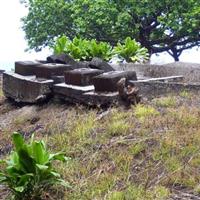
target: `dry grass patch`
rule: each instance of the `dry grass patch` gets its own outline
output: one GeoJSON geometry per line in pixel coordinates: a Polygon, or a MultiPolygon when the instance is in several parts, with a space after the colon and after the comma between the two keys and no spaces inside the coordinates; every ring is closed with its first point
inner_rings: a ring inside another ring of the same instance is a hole
{"type": "MultiPolygon", "coordinates": [[[[140,104],[128,110],[120,108],[110,108],[103,117],[98,117],[104,112],[99,110],[91,109],[90,110],[82,107],[70,107],[50,104],[37,109],[37,114],[40,118],[39,123],[45,127],[37,132],[36,136],[45,139],[52,151],[64,151],[66,155],[71,157],[68,163],[57,165],[57,169],[65,180],[70,182],[72,189],[66,190],[64,199],[76,200],[79,199],[86,200],[90,199],[121,200],[130,200],[134,199],[139,200],[170,199],[174,194],[172,190],[178,186],[181,191],[184,187],[184,192],[191,191],[195,193],[199,192],[200,172],[199,173],[200,159],[200,123],[199,97],[187,98],[187,102],[184,98],[171,96],[159,98],[144,104],[140,104]]],[[[30,128],[30,123],[23,120],[19,123],[14,122],[17,127],[24,125],[24,129],[30,128]]],[[[14,120],[9,131],[13,130],[14,120]]],[[[4,137],[6,134],[6,130],[4,130],[4,137]]]]}
{"type": "Polygon", "coordinates": [[[153,100],[153,104],[154,102],[156,106],[161,107],[175,107],[177,105],[177,101],[175,97],[173,96],[167,96],[169,97],[164,97],[155,99],[153,100]]]}

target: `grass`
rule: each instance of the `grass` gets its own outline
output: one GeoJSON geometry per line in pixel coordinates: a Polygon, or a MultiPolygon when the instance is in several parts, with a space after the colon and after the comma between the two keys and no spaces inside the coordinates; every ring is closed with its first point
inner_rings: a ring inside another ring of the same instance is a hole
{"type": "Polygon", "coordinates": [[[0,98],[4,97],[3,96],[3,92],[1,88],[0,90],[0,98]]]}
{"type": "Polygon", "coordinates": [[[142,121],[146,120],[146,119],[151,117],[154,116],[159,115],[159,112],[153,107],[148,105],[144,105],[138,104],[135,108],[134,106],[134,111],[136,118],[137,118],[142,121]]]}
{"type": "MultiPolygon", "coordinates": [[[[36,137],[45,139],[52,151],[63,151],[72,159],[66,164],[55,165],[66,181],[70,182],[72,189],[64,190],[64,195],[63,199],[78,200],[76,199],[86,200],[91,199],[102,200],[160,200],[167,199],[175,195],[173,191],[177,185],[180,191],[183,187],[186,193],[190,191],[197,195],[200,191],[200,174],[199,170],[200,162],[200,123],[199,96],[190,94],[190,98],[185,99],[188,95],[170,96],[158,98],[143,104],[140,104],[127,110],[120,108],[110,108],[107,114],[100,118],[102,110],[88,109],[81,107],[74,107],[60,106],[52,104],[39,108],[37,114],[40,118],[37,123],[43,125],[43,129],[36,132],[36,137]]],[[[22,131],[32,129],[37,124],[31,124],[27,121],[13,114],[9,126],[1,129],[4,144],[0,146],[9,145],[8,134],[20,127],[22,131]]]]}
{"type": "MultiPolygon", "coordinates": [[[[156,106],[163,107],[175,107],[177,103],[176,100],[176,98],[172,96],[167,96],[169,97],[157,98],[159,99],[154,99],[154,104],[155,102],[156,106]]],[[[185,95],[186,97],[186,93],[184,93],[185,95]]]]}

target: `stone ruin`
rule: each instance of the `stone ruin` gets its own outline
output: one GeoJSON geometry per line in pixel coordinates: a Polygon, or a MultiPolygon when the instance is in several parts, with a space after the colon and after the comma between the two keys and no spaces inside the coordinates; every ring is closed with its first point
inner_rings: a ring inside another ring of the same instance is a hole
{"type": "Polygon", "coordinates": [[[183,91],[193,92],[199,95],[200,89],[200,64],[194,63],[176,62],[162,65],[139,64],[126,64],[116,65],[113,67],[117,70],[134,70],[138,77],[138,81],[130,81],[130,83],[139,88],[141,95],[149,98],[153,98],[159,96],[168,94],[173,93],[177,94],[183,91]]]}
{"type": "Polygon", "coordinates": [[[107,63],[97,58],[93,59],[91,62],[85,63],[75,61],[67,55],[61,55],[48,57],[46,61],[21,61],[15,62],[15,67],[14,72],[3,72],[3,92],[6,97],[20,103],[37,103],[45,101],[51,98],[60,99],[72,103],[80,103],[88,105],[106,105],[118,101],[120,97],[117,84],[120,79],[124,77],[127,80],[137,80],[136,73],[133,71],[128,71],[116,70],[107,63]]]}
{"type": "Polygon", "coordinates": [[[91,62],[76,62],[67,55],[63,54],[58,56],[49,56],[46,61],[23,61],[15,62],[15,68],[14,72],[3,72],[3,92],[6,97],[20,103],[34,103],[43,102],[51,98],[60,99],[72,103],[79,103],[89,105],[108,105],[112,103],[121,101],[128,104],[132,103],[134,104],[140,101],[140,94],[147,97],[152,97],[172,92],[178,92],[184,90],[200,91],[200,65],[191,64],[189,67],[182,63],[176,63],[172,65],[164,65],[160,66],[156,65],[122,64],[112,66],[98,58],[94,58],[91,62]]]}

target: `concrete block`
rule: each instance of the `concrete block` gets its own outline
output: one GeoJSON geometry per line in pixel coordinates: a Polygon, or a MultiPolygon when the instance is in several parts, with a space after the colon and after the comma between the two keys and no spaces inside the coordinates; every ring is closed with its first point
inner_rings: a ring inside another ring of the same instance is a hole
{"type": "Polygon", "coordinates": [[[91,92],[87,92],[83,94],[81,100],[80,98],[81,102],[82,103],[88,105],[95,106],[99,106],[99,105],[103,106],[107,106],[108,105],[117,103],[119,99],[119,95],[118,92],[101,92],[89,91],[91,92]]]}
{"type": "Polygon", "coordinates": [[[64,76],[52,76],[52,80],[54,81],[54,84],[64,83],[65,81],[65,80],[64,76]]]}
{"type": "Polygon", "coordinates": [[[79,86],[71,85],[63,83],[59,83],[61,84],[56,84],[53,86],[53,90],[54,94],[57,94],[62,95],[66,97],[77,97],[77,98],[81,95],[86,92],[93,91],[94,91],[94,87],[93,85],[85,86],[79,86]]]}
{"type": "Polygon", "coordinates": [[[74,103],[76,103],[93,106],[106,105],[117,102],[119,97],[119,96],[118,92],[106,92],[98,93],[94,91],[94,86],[92,85],[86,86],[82,86],[68,85],[64,83],[60,83],[62,84],[56,84],[53,86],[53,90],[56,98],[61,99],[70,103],[76,104],[74,103]]]}
{"type": "Polygon", "coordinates": [[[115,69],[105,61],[100,58],[99,58],[96,57],[92,59],[92,61],[90,61],[89,66],[91,68],[103,70],[105,72],[115,71],[115,69]]]}
{"type": "Polygon", "coordinates": [[[92,85],[92,78],[95,76],[102,74],[104,72],[101,70],[95,69],[81,68],[79,69],[77,69],[70,71],[65,72],[65,83],[67,84],[83,86],[92,85]]]}
{"type": "Polygon", "coordinates": [[[73,69],[71,65],[61,64],[52,63],[44,64],[37,62],[27,61],[23,62],[19,61],[20,62],[15,62],[15,73],[25,76],[34,75],[36,75],[36,77],[50,79],[53,77],[51,76],[64,76],[64,72],[73,69]]]}
{"type": "Polygon", "coordinates": [[[35,72],[36,77],[47,78],[45,79],[50,79],[54,76],[64,76],[64,72],[67,71],[72,70],[72,66],[71,65],[59,64],[51,63],[47,63],[49,64],[42,64],[44,65],[37,66],[37,71],[36,69],[34,70],[35,72]]]}
{"type": "Polygon", "coordinates": [[[135,72],[133,71],[112,71],[114,72],[110,72],[104,73],[100,75],[93,78],[93,82],[95,89],[95,91],[100,92],[113,92],[117,91],[117,82],[122,78],[126,78],[128,80],[137,80],[137,77],[135,72]]]}
{"type": "Polygon", "coordinates": [[[34,75],[36,70],[36,67],[42,64],[40,62],[32,61],[16,61],[15,64],[15,73],[25,76],[34,75]]]}
{"type": "Polygon", "coordinates": [[[77,65],[77,63],[73,58],[66,54],[62,53],[63,54],[56,55],[52,55],[47,57],[47,62],[50,63],[55,63],[64,64],[68,64],[73,66],[77,65]]]}
{"type": "Polygon", "coordinates": [[[194,92],[195,94],[199,94],[200,92],[200,84],[198,83],[188,83],[190,84],[185,83],[167,82],[151,82],[153,81],[146,82],[138,81],[140,82],[135,82],[134,85],[135,87],[139,88],[140,94],[145,97],[150,98],[156,97],[157,96],[171,94],[177,94],[183,91],[194,92]]]}
{"type": "Polygon", "coordinates": [[[17,102],[24,103],[35,103],[40,102],[45,100],[51,96],[52,94],[53,80],[47,80],[37,79],[36,76],[24,76],[11,72],[4,72],[3,77],[3,91],[5,96],[14,100],[17,102]]]}

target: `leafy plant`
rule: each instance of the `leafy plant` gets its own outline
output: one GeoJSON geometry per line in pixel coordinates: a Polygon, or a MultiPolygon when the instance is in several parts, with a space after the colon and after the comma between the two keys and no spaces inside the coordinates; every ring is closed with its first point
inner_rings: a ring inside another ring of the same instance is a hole
{"type": "Polygon", "coordinates": [[[124,44],[118,43],[116,47],[112,48],[112,47],[109,43],[105,42],[99,42],[94,39],[90,40],[83,39],[76,37],[75,37],[72,41],[65,36],[64,35],[62,36],[56,40],[54,47],[53,45],[54,53],[57,54],[66,53],[70,55],[72,57],[77,60],[90,60],[94,57],[98,57],[104,60],[108,61],[115,55],[117,55],[123,58],[128,62],[137,62],[142,63],[148,60],[149,58],[148,51],[146,48],[142,48],[140,44],[133,40],[129,37],[127,37],[124,44]]]}
{"type": "Polygon", "coordinates": [[[94,39],[90,40],[83,39],[76,37],[71,41],[66,36],[62,36],[56,40],[54,47],[53,45],[54,53],[57,54],[66,53],[70,55],[72,57],[77,60],[90,60],[94,57],[98,57],[103,59],[105,60],[109,60],[112,56],[112,48],[109,43],[103,42],[98,42],[94,39]]]}
{"type": "Polygon", "coordinates": [[[46,189],[55,184],[60,184],[64,186],[69,186],[63,179],[62,181],[60,174],[55,171],[52,166],[52,161],[57,160],[62,161],[66,161],[68,158],[65,157],[63,153],[58,153],[52,154],[47,151],[44,141],[35,141],[32,136],[30,143],[26,144],[23,138],[20,134],[15,132],[12,137],[15,149],[9,157],[9,160],[3,161],[7,166],[5,170],[0,173],[0,182],[5,185],[10,189],[13,194],[14,199],[30,199],[39,198],[42,194],[42,190],[46,189]]]}
{"type": "Polygon", "coordinates": [[[89,48],[90,42],[88,40],[75,37],[70,43],[66,46],[67,52],[70,56],[77,60],[89,60],[90,56],[89,55],[89,48]]]}
{"type": "Polygon", "coordinates": [[[147,49],[143,47],[133,39],[133,40],[129,37],[128,36],[125,40],[124,44],[118,43],[116,47],[114,47],[113,52],[113,53],[118,55],[119,56],[123,57],[127,62],[137,62],[142,63],[148,60],[149,58],[148,51],[147,49]]]}
{"type": "Polygon", "coordinates": [[[112,57],[112,48],[110,44],[105,42],[99,42],[99,44],[96,40],[92,39],[89,43],[89,54],[91,58],[96,57],[98,57],[103,59],[107,61],[111,59],[112,57]]]}
{"type": "Polygon", "coordinates": [[[54,52],[55,54],[68,53],[68,48],[67,50],[68,45],[72,42],[64,35],[58,38],[57,39],[54,46],[53,47],[54,52]]]}

